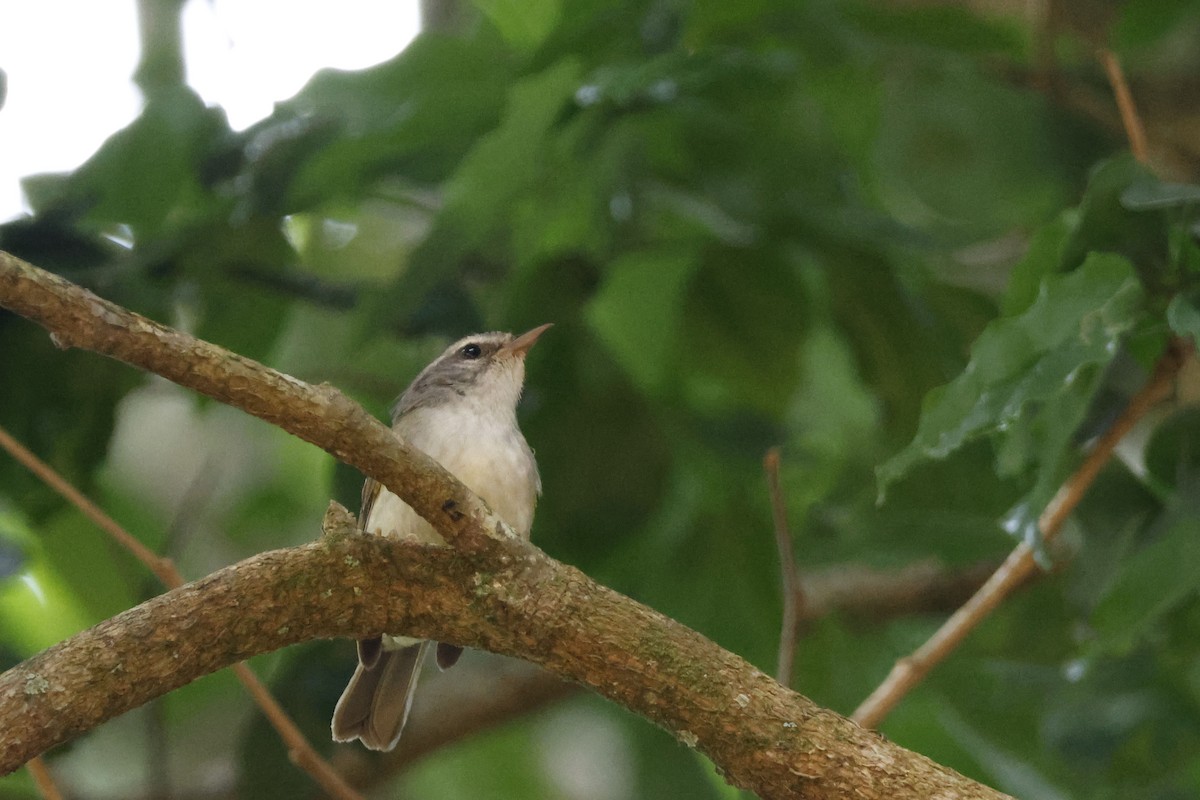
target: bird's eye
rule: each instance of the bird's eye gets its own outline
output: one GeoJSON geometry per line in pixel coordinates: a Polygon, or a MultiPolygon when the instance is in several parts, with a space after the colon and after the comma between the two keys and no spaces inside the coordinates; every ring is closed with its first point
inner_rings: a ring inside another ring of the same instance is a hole
{"type": "Polygon", "coordinates": [[[479,345],[474,343],[469,343],[461,348],[459,352],[465,358],[471,360],[477,359],[482,355],[482,351],[479,345]]]}

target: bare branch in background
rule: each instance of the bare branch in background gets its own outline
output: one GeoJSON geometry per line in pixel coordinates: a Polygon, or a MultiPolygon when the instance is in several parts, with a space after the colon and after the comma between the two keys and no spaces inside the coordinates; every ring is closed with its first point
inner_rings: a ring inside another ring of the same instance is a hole
{"type": "Polygon", "coordinates": [[[786,517],[786,505],[780,485],[780,449],[774,446],[764,456],[764,466],[772,510],[775,538],[780,560],[783,609],[777,663],[776,680],[785,685],[791,685],[800,611],[804,604],[804,591],[798,577],[791,536],[786,517]]]}
{"type": "Polygon", "coordinates": [[[36,789],[43,800],[62,800],[62,795],[54,781],[52,776],[44,760],[38,756],[28,762],[26,766],[34,782],[36,789]]]}

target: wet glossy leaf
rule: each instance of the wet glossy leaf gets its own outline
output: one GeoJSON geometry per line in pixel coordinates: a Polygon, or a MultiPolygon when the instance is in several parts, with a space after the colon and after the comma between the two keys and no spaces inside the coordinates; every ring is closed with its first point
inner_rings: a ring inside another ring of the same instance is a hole
{"type": "Polygon", "coordinates": [[[1012,316],[1022,313],[1035,302],[1045,279],[1061,270],[1063,251],[1072,229],[1071,214],[1062,214],[1054,221],[1035,231],[1023,256],[1010,273],[1002,304],[1002,310],[1005,316],[1012,316]]]}
{"type": "Polygon", "coordinates": [[[1036,405],[1071,389],[1082,368],[1107,364],[1116,353],[1121,337],[1133,327],[1141,312],[1141,290],[1127,261],[1116,256],[1094,255],[1076,272],[1047,278],[1037,300],[1021,315],[1000,320],[989,326],[972,347],[971,360],[961,377],[929,394],[914,441],[878,469],[881,491],[921,460],[944,458],[975,438],[1005,431],[1027,413],[1037,413],[1036,405]]]}

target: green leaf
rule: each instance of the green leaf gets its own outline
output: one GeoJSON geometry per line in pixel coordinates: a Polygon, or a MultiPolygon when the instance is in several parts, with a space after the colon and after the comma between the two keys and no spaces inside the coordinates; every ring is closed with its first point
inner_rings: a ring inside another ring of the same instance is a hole
{"type": "Polygon", "coordinates": [[[1083,367],[1108,364],[1117,351],[1119,340],[1140,318],[1142,291],[1127,260],[1108,254],[1092,254],[1081,268],[1067,275],[1047,277],[1036,302],[1020,316],[1001,319],[989,325],[973,346],[970,362],[961,376],[927,395],[916,436],[908,446],[878,469],[881,498],[887,487],[923,460],[944,458],[979,437],[1009,430],[1026,413],[1036,413],[1037,405],[1071,390],[1083,367]]]}
{"type": "Polygon", "coordinates": [[[1192,513],[1178,514],[1160,538],[1133,556],[1094,612],[1092,622],[1100,638],[1100,644],[1111,651],[1125,652],[1132,648],[1155,622],[1200,588],[1200,572],[1195,567],[1200,561],[1200,519],[1192,513]]]}
{"type": "Polygon", "coordinates": [[[46,554],[42,543],[17,514],[12,512],[0,512],[0,538],[5,566],[4,575],[0,576],[0,642],[21,656],[31,655],[86,628],[94,619],[81,596],[80,587],[72,584],[70,577],[63,574],[46,554]]]}
{"type": "MultiPolygon", "coordinates": [[[[503,44],[494,36],[480,36],[472,40],[423,33],[396,58],[361,71],[322,70],[294,98],[281,105],[269,120],[254,129],[256,141],[294,140],[297,127],[319,133],[327,123],[340,131],[334,140],[313,153],[293,146],[293,155],[306,160],[292,167],[296,173],[289,189],[289,207],[307,207],[331,198],[348,197],[355,200],[381,177],[399,174],[416,181],[442,181],[483,133],[496,125],[515,66],[504,59],[503,44]]],[[[247,164],[251,184],[266,182],[256,174],[261,165],[247,164]]]]}
{"type": "Polygon", "coordinates": [[[981,15],[968,8],[949,5],[937,5],[917,7],[894,7],[869,4],[847,4],[847,11],[858,24],[883,39],[901,42],[904,46],[921,45],[964,54],[993,53],[1021,59],[1027,47],[1026,37],[1016,24],[1000,16],[981,15]]]}
{"type": "Polygon", "coordinates": [[[1142,273],[1163,267],[1167,259],[1167,221],[1161,213],[1132,209],[1124,203],[1123,196],[1130,187],[1156,180],[1146,168],[1130,156],[1126,155],[1101,163],[1094,169],[1078,210],[1079,218],[1063,248],[1061,270],[1075,269],[1092,252],[1109,252],[1125,255],[1142,273]]]}
{"type": "Polygon", "coordinates": [[[520,51],[531,52],[537,48],[558,23],[562,13],[561,0],[472,0],[473,4],[488,17],[509,44],[520,51]]]}
{"type": "Polygon", "coordinates": [[[1182,31],[1190,40],[1196,20],[1200,15],[1200,4],[1193,0],[1157,0],[1149,3],[1137,2],[1124,4],[1120,6],[1110,34],[1116,47],[1124,56],[1127,50],[1147,50],[1154,47],[1170,48],[1170,41],[1162,41],[1182,31]]]}
{"type": "Polygon", "coordinates": [[[819,456],[828,463],[835,463],[869,448],[881,417],[879,404],[856,370],[853,355],[845,340],[831,327],[821,326],[805,338],[802,352],[803,376],[799,383],[800,389],[789,406],[787,420],[790,428],[795,431],[795,438],[810,454],[819,456]]]}
{"type": "Polygon", "coordinates": [[[483,222],[490,222],[499,210],[504,208],[516,190],[534,184],[542,171],[541,151],[565,107],[576,91],[581,79],[581,65],[574,59],[568,58],[535,75],[525,78],[512,88],[500,126],[482,138],[470,153],[465,156],[456,174],[449,180],[446,190],[447,211],[460,218],[476,218],[483,222]]]}
{"type": "Polygon", "coordinates": [[[995,739],[995,727],[986,721],[974,724],[947,704],[942,709],[938,720],[962,747],[987,770],[990,783],[1015,796],[1041,798],[1045,800],[1070,800],[1071,795],[1056,785],[1049,775],[1045,774],[1034,764],[995,739]]]}
{"type": "Polygon", "coordinates": [[[1167,310],[1167,321],[1172,330],[1179,335],[1191,338],[1195,343],[1200,344],[1200,311],[1192,300],[1181,295],[1177,295],[1171,301],[1167,310]]]}
{"type": "Polygon", "coordinates": [[[1052,222],[1038,229],[1031,239],[1024,255],[1011,271],[1002,303],[1003,316],[1014,316],[1023,312],[1035,302],[1045,278],[1060,271],[1064,247],[1072,230],[1073,212],[1065,212],[1052,222]]]}
{"type": "Polygon", "coordinates": [[[610,265],[605,282],[587,308],[586,317],[592,329],[642,391],[654,395],[664,391],[671,375],[683,311],[684,286],[697,268],[698,260],[688,254],[656,252],[634,252],[610,265]]]}
{"type": "Polygon", "coordinates": [[[688,287],[682,333],[687,345],[678,355],[682,374],[680,390],[700,413],[719,415],[747,410],[781,421],[792,398],[801,369],[799,344],[806,325],[804,312],[805,298],[793,265],[757,250],[734,250],[705,260],[688,287]]]}
{"type": "Polygon", "coordinates": [[[1071,464],[1072,442],[1076,432],[1085,421],[1093,397],[1103,383],[1105,371],[1094,364],[1083,364],[1071,375],[1072,379],[1058,391],[1041,400],[1035,414],[1025,414],[1015,419],[998,444],[996,455],[996,472],[1002,477],[1018,477],[1030,470],[1037,471],[1035,485],[1007,518],[1004,527],[1011,533],[1032,544],[1039,542],[1040,531],[1037,527],[1037,519],[1041,511],[1054,495],[1071,464]]]}
{"type": "Polygon", "coordinates": [[[1047,124],[1044,105],[1030,94],[1003,87],[966,68],[918,74],[901,89],[888,82],[880,128],[887,134],[877,137],[876,154],[881,185],[888,206],[904,222],[934,229],[950,226],[976,236],[991,235],[1018,225],[1031,225],[1046,219],[1064,198],[1055,173],[1062,163],[1045,158],[1047,124]]]}
{"type": "MultiPolygon", "coordinates": [[[[473,737],[458,747],[441,749],[405,772],[400,781],[399,796],[418,797],[485,797],[491,800],[541,800],[555,796],[555,788],[544,771],[539,768],[537,729],[532,721],[526,719],[498,728],[487,735],[473,737]]],[[[278,797],[275,792],[262,797],[278,797]]]]}
{"type": "Polygon", "coordinates": [[[1151,210],[1200,205],[1200,185],[1172,183],[1161,181],[1149,176],[1134,182],[1120,194],[1121,203],[1125,208],[1135,211],[1151,210]]]}
{"type": "MultiPolygon", "coordinates": [[[[55,347],[43,330],[12,317],[0,319],[0,375],[12,378],[0,378],[0,425],[85,493],[93,489],[92,473],[103,460],[111,437],[116,406],[125,393],[144,380],[140,373],[81,350],[63,351],[55,347]]],[[[0,457],[0,486],[28,515],[33,525],[42,522],[48,513],[63,506],[61,497],[14,460],[0,457]]]]}
{"type": "Polygon", "coordinates": [[[1200,472],[1200,408],[1191,407],[1181,409],[1159,424],[1145,448],[1144,457],[1147,473],[1158,481],[1159,485],[1165,487],[1178,487],[1180,483],[1185,483],[1200,472]]]}
{"type": "Polygon", "coordinates": [[[71,178],[58,202],[88,208],[89,219],[103,226],[127,224],[137,236],[153,237],[162,233],[166,227],[203,213],[214,200],[203,189],[200,182],[201,162],[219,138],[229,132],[222,112],[211,109],[190,89],[178,88],[157,94],[130,125],[113,135],[71,178]]]}
{"type": "Polygon", "coordinates": [[[570,57],[519,82],[511,89],[500,125],[479,139],[445,184],[445,206],[428,235],[413,255],[411,265],[389,290],[369,299],[372,327],[408,317],[431,289],[460,265],[463,258],[497,232],[506,231],[514,200],[538,183],[547,167],[541,153],[550,146],[551,135],[579,82],[580,65],[570,57]]]}

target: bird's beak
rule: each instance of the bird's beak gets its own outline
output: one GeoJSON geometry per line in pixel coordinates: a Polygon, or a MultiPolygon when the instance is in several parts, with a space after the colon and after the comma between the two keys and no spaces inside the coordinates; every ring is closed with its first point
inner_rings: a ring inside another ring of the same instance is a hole
{"type": "Polygon", "coordinates": [[[536,342],[541,335],[553,325],[553,323],[547,323],[518,336],[502,348],[507,352],[514,355],[524,356],[527,352],[536,342]]]}

